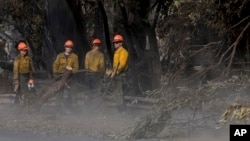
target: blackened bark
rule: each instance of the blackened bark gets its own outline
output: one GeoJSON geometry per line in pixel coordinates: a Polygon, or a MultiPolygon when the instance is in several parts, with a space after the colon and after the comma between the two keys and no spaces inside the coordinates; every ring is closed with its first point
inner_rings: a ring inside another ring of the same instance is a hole
{"type": "Polygon", "coordinates": [[[112,65],[113,55],[110,39],[110,35],[108,23],[108,19],[105,11],[103,3],[99,0],[98,0],[98,4],[100,9],[103,21],[104,30],[105,38],[107,49],[108,55],[110,59],[111,62],[110,62],[112,65]]]}
{"type": "Polygon", "coordinates": [[[79,43],[80,44],[78,48],[77,47],[78,56],[80,60],[79,59],[80,68],[84,67],[83,66],[84,60],[84,56],[89,49],[90,47],[87,40],[86,33],[85,23],[84,16],[82,11],[81,2],[80,0],[76,0],[72,1],[73,0],[67,0],[67,2],[73,14],[76,23],[77,32],[81,40],[79,43]]]}
{"type": "MultiPolygon", "coordinates": [[[[117,28],[114,29],[120,30],[124,30],[127,38],[126,43],[128,44],[128,48],[130,56],[130,69],[131,71],[130,76],[133,77],[129,79],[134,79],[133,82],[138,82],[139,87],[143,91],[148,90],[155,89],[160,87],[161,69],[160,56],[155,31],[156,21],[151,25],[149,21],[146,21],[144,16],[146,15],[146,8],[142,16],[142,11],[138,13],[138,12],[134,11],[126,11],[129,10],[122,5],[119,5],[120,10],[122,19],[118,20],[124,23],[118,23],[123,25],[121,29],[117,28]],[[126,19],[130,19],[127,14],[127,13],[131,12],[133,16],[133,20],[129,21],[126,19]]],[[[158,5],[157,13],[161,7],[158,5]]],[[[158,13],[155,14],[158,16],[158,13]]]]}

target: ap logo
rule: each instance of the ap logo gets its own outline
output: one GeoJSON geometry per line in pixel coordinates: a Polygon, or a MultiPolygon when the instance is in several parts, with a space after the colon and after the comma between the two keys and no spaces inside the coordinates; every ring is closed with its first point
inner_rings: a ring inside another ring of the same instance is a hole
{"type": "Polygon", "coordinates": [[[230,125],[230,141],[249,141],[250,133],[250,125],[230,125]]]}

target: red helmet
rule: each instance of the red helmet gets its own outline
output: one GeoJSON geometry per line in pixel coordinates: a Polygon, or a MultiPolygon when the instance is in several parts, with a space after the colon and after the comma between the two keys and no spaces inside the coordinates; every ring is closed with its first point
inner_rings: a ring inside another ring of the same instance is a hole
{"type": "Polygon", "coordinates": [[[116,34],[114,37],[113,42],[112,40],[113,44],[115,42],[123,42],[123,38],[120,34],[116,34]]]}
{"type": "Polygon", "coordinates": [[[101,44],[101,40],[97,38],[93,40],[92,43],[93,44],[101,44]]]}
{"type": "Polygon", "coordinates": [[[67,40],[64,45],[64,47],[69,47],[73,48],[74,46],[74,44],[72,40],[67,40]]]}
{"type": "Polygon", "coordinates": [[[26,44],[27,43],[21,42],[18,44],[18,50],[28,50],[28,48],[26,44]]]}

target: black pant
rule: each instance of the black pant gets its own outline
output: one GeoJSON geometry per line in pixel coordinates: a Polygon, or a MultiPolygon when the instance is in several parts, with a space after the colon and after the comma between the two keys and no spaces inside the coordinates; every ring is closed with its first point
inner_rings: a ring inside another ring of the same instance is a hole
{"type": "Polygon", "coordinates": [[[95,93],[95,94],[100,92],[101,82],[101,77],[99,73],[89,72],[88,73],[87,72],[85,76],[86,80],[87,87],[89,91],[89,92],[94,93],[95,93]]]}

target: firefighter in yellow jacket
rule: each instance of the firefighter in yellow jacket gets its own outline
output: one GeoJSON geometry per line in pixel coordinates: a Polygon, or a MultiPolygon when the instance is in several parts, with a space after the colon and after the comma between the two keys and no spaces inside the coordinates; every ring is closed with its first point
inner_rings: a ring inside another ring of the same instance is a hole
{"type": "Polygon", "coordinates": [[[31,58],[28,54],[28,47],[25,41],[22,40],[21,42],[20,40],[17,46],[19,53],[15,59],[14,61],[13,70],[14,88],[14,93],[15,91],[16,95],[14,102],[15,104],[19,104],[21,96],[27,93],[28,93],[28,83],[29,79],[32,79],[32,70],[34,70],[34,67],[32,63],[31,58]]]}
{"type": "Polygon", "coordinates": [[[86,79],[89,91],[91,96],[99,94],[101,85],[101,79],[105,71],[105,63],[104,54],[100,51],[101,45],[102,43],[100,39],[97,38],[92,41],[92,49],[89,51],[87,53],[85,57],[85,69],[90,71],[86,73],[86,79]]]}
{"type": "Polygon", "coordinates": [[[112,78],[114,78],[114,90],[113,92],[116,97],[117,97],[116,100],[117,104],[123,107],[124,106],[124,99],[123,99],[127,83],[127,77],[128,63],[128,59],[129,55],[127,50],[123,47],[123,38],[120,34],[116,34],[112,42],[113,42],[115,50],[113,58],[113,65],[112,70],[107,70],[106,73],[112,78]]]}
{"type": "MultiPolygon", "coordinates": [[[[55,76],[57,76],[64,73],[66,69],[68,70],[72,70],[73,73],[77,71],[79,69],[78,56],[74,53],[72,51],[74,44],[72,40],[67,40],[64,45],[65,51],[57,55],[56,59],[53,64],[53,72],[55,76]]],[[[69,88],[65,88],[61,90],[60,90],[57,95],[57,105],[60,111],[63,110],[63,106],[65,108],[70,108],[72,103],[71,95],[70,92],[69,88]]]]}

